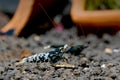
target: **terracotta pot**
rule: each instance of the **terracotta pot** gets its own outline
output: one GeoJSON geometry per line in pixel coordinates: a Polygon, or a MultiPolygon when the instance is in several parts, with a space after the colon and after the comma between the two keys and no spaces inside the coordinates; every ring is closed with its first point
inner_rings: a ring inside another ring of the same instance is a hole
{"type": "Polygon", "coordinates": [[[108,32],[109,32],[113,31],[111,32],[113,33],[119,30],[120,30],[120,10],[101,10],[89,11],[85,10],[85,0],[72,0],[71,14],[71,19],[72,17],[73,22],[80,26],[82,26],[83,30],[86,30],[87,33],[87,31],[90,32],[96,32],[96,30],[100,30],[105,29],[104,33],[105,31],[107,32],[106,30],[108,30],[108,32]],[[111,30],[109,29],[113,29],[111,30]]]}

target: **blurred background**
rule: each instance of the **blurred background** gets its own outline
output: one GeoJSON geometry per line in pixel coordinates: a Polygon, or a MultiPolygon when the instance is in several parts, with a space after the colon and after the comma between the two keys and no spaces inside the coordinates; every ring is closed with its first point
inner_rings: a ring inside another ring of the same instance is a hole
{"type": "MultiPolygon", "coordinates": [[[[34,33],[38,34],[42,34],[46,32],[46,31],[51,29],[52,28],[56,28],[57,30],[61,30],[62,28],[66,28],[75,27],[75,25],[78,30],[78,33],[84,35],[88,34],[89,33],[93,33],[99,35],[104,32],[108,33],[112,33],[112,34],[116,32],[120,28],[115,28],[114,27],[115,31],[113,31],[113,27],[112,26],[111,30],[105,27],[101,29],[99,25],[99,27],[97,27],[90,24],[86,26],[91,26],[89,27],[84,27],[87,25],[77,25],[82,23],[78,23],[71,19],[71,15],[70,13],[72,5],[74,2],[74,0],[73,1],[69,0],[60,0],[54,1],[56,0],[46,1],[36,0],[37,3],[37,1],[39,2],[41,1],[42,8],[41,6],[36,4],[36,7],[38,8],[34,8],[33,13],[33,14],[35,13],[35,15],[33,16],[32,14],[32,18],[29,20],[20,33],[19,36],[22,36],[27,37],[34,33]],[[38,12],[36,13],[34,12],[38,12]]],[[[19,3],[19,0],[0,0],[0,28],[4,27],[10,20],[13,16],[14,15],[19,3]]],[[[120,8],[120,0],[85,0],[80,0],[82,4],[82,1],[85,1],[85,10],[91,11],[98,10],[111,10],[115,9],[115,10],[120,8]]],[[[80,9],[78,8],[77,8],[78,10],[80,9]]],[[[24,14],[24,9],[23,12],[24,14]]],[[[119,19],[119,16],[118,17],[119,19]]]]}
{"type": "MultiPolygon", "coordinates": [[[[71,5],[70,1],[66,0],[62,1],[61,0],[55,1],[56,0],[51,0],[51,2],[49,1],[43,1],[39,0],[43,3],[42,5],[44,9],[44,10],[42,9],[41,11],[41,7],[40,5],[36,6],[38,7],[38,9],[36,8],[33,10],[37,10],[37,14],[33,16],[35,17],[30,20],[29,21],[26,25],[22,31],[19,36],[26,36],[24,37],[31,35],[33,33],[39,34],[44,33],[48,30],[56,26],[53,24],[57,22],[58,23],[63,23],[67,25],[66,28],[69,27],[71,27],[71,23],[72,23],[70,17],[70,5],[71,5]],[[65,21],[68,20],[67,22],[65,21]],[[69,20],[70,22],[68,22],[69,20]],[[56,19],[56,22],[55,21],[56,19]]],[[[18,6],[19,2],[19,0],[0,0],[0,27],[2,27],[6,25],[10,20],[13,16],[18,6]]],[[[23,12],[24,14],[24,9],[23,12]]]]}

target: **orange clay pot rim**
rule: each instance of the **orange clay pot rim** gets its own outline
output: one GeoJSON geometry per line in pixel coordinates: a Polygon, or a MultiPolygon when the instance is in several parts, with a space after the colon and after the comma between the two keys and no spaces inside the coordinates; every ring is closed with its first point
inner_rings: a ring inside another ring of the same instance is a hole
{"type": "Polygon", "coordinates": [[[99,10],[91,11],[85,10],[85,0],[72,0],[71,14],[70,12],[72,20],[76,23],[82,23],[85,24],[83,23],[87,24],[85,23],[92,24],[119,24],[120,22],[120,10],[99,10]]]}

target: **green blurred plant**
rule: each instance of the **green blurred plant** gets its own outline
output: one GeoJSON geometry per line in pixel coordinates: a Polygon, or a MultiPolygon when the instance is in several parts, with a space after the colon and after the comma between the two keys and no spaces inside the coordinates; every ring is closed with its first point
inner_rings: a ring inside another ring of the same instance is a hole
{"type": "Polygon", "coordinates": [[[120,0],[86,0],[86,9],[89,10],[98,10],[111,9],[120,9],[120,0]]]}

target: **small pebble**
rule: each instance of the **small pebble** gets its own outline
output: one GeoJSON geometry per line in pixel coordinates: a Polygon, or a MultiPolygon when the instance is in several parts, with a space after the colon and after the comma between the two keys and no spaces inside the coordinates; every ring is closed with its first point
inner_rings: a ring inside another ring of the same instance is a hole
{"type": "Polygon", "coordinates": [[[40,36],[34,36],[34,40],[36,41],[40,41],[40,36]]]}
{"type": "Polygon", "coordinates": [[[102,63],[101,68],[106,68],[106,66],[107,65],[103,64],[102,63]]]}
{"type": "Polygon", "coordinates": [[[82,70],[85,71],[89,71],[90,69],[86,67],[82,70]]]}
{"type": "Polygon", "coordinates": [[[113,53],[111,48],[105,48],[104,52],[107,54],[112,55],[112,53],[113,53]]]}
{"type": "Polygon", "coordinates": [[[113,49],[113,52],[116,53],[120,53],[120,49],[113,49]]]}

